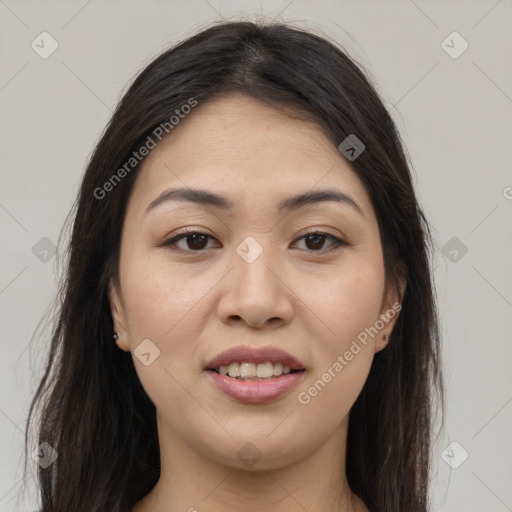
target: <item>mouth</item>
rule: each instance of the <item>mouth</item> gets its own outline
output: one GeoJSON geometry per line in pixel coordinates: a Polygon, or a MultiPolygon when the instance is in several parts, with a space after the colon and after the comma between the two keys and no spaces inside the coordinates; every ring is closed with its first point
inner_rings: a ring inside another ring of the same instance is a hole
{"type": "Polygon", "coordinates": [[[305,367],[303,363],[293,356],[286,352],[276,347],[267,347],[253,348],[249,346],[239,346],[227,350],[219,354],[205,366],[205,370],[212,371],[222,375],[241,380],[246,380],[269,379],[296,372],[305,371],[305,367]]]}
{"type": "Polygon", "coordinates": [[[281,363],[275,363],[269,361],[257,364],[250,362],[233,362],[228,365],[222,365],[215,368],[207,368],[206,370],[216,373],[222,376],[226,376],[233,379],[247,381],[262,381],[274,379],[284,375],[297,373],[306,371],[303,369],[293,369],[289,366],[281,363]]]}
{"type": "Polygon", "coordinates": [[[255,404],[273,401],[289,393],[305,377],[306,369],[302,362],[280,349],[271,347],[255,349],[243,346],[230,349],[220,354],[207,364],[204,369],[214,385],[224,394],[239,402],[247,404],[255,404]]]}

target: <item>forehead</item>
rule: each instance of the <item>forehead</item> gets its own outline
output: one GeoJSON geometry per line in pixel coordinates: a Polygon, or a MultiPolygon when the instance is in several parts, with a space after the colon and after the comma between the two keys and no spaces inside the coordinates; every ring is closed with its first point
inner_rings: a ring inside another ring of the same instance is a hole
{"type": "Polygon", "coordinates": [[[244,95],[238,94],[199,104],[163,141],[159,142],[143,162],[132,197],[134,205],[142,211],[160,194],[168,189],[181,188],[206,189],[231,199],[235,209],[254,208],[277,208],[285,198],[316,189],[335,188],[355,198],[363,211],[371,210],[370,201],[362,184],[353,170],[323,130],[315,123],[291,117],[276,109],[244,95]]]}

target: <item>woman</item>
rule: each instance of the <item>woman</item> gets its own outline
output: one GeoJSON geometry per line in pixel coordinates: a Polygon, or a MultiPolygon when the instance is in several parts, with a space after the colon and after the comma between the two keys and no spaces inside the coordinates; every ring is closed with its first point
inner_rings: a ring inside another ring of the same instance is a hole
{"type": "Polygon", "coordinates": [[[429,510],[430,453],[435,405],[443,403],[438,324],[428,249],[432,246],[428,225],[416,199],[408,166],[396,128],[369,80],[342,50],[322,37],[284,25],[227,21],[203,31],[162,54],[142,71],[121,101],[90,160],[79,193],[60,308],[46,371],[29,411],[28,426],[38,405],[38,444],[55,451],[54,460],[38,468],[43,511],[188,511],[270,510],[423,512],[429,510]]]}

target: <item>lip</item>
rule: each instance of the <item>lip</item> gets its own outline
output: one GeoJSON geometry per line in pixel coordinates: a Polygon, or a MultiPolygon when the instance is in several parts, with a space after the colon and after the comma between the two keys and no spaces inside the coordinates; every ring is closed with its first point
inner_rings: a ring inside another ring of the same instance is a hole
{"type": "Polygon", "coordinates": [[[305,369],[304,364],[296,358],[283,350],[275,347],[270,347],[252,348],[249,346],[238,346],[226,350],[222,352],[214,358],[205,366],[205,370],[210,370],[217,369],[221,366],[228,366],[231,362],[236,362],[240,363],[247,362],[256,364],[260,364],[268,362],[277,363],[288,366],[293,370],[301,370],[305,369]]]}
{"type": "Polygon", "coordinates": [[[288,394],[304,378],[306,371],[301,371],[280,376],[268,380],[254,381],[249,381],[238,380],[227,376],[221,375],[212,370],[206,370],[207,376],[211,379],[218,389],[226,395],[244,404],[259,404],[271,402],[288,394]]]}

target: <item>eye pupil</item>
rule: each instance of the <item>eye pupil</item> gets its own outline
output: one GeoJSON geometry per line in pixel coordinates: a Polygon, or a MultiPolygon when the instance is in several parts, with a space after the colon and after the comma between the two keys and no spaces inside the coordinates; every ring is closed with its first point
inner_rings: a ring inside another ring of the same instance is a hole
{"type": "Polygon", "coordinates": [[[307,240],[312,240],[314,246],[319,245],[319,247],[313,247],[319,250],[325,241],[325,235],[319,234],[312,234],[307,236],[307,240]]]}
{"type": "Polygon", "coordinates": [[[194,249],[199,250],[203,248],[202,246],[203,246],[206,240],[207,243],[207,238],[205,235],[196,233],[195,234],[191,234],[187,236],[187,245],[188,245],[190,249],[194,249]],[[194,246],[195,243],[199,244],[199,247],[194,246]],[[192,239],[192,242],[189,241],[192,239]]]}

